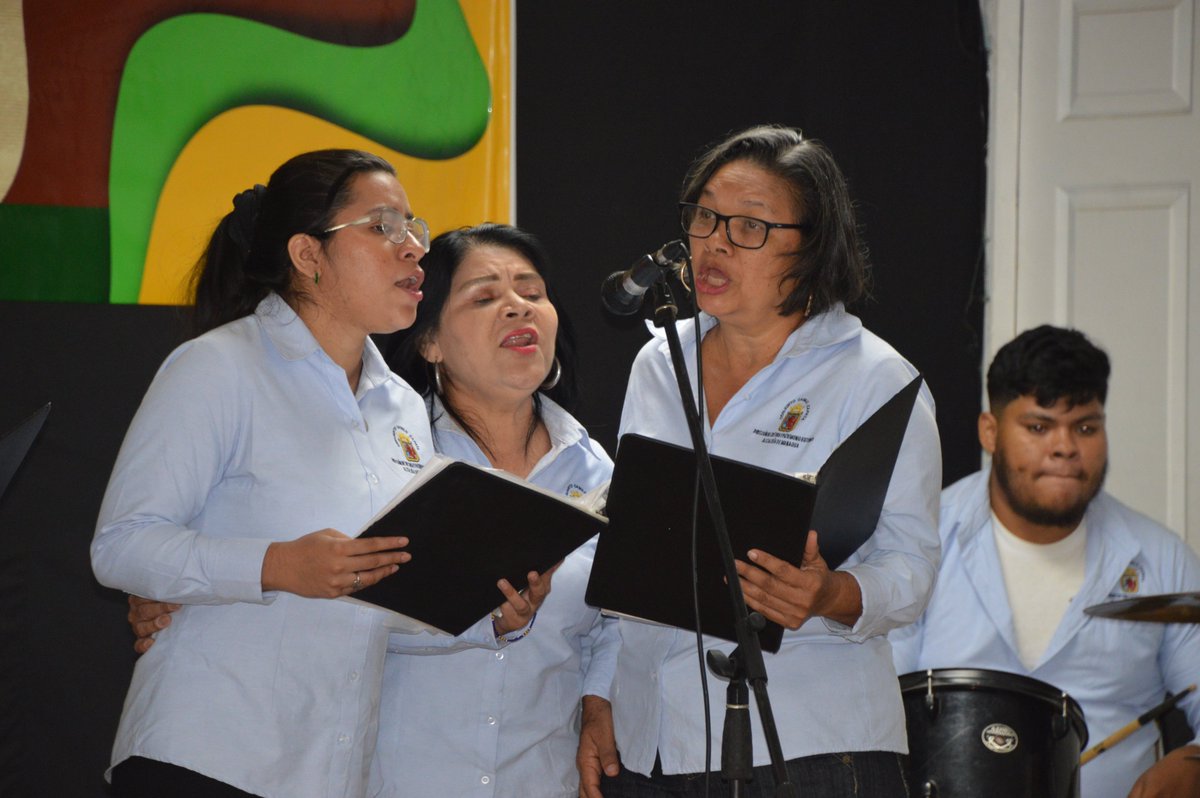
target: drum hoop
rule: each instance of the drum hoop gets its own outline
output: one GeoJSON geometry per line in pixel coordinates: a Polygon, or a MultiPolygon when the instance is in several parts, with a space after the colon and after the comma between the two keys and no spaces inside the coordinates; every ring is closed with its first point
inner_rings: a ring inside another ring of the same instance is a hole
{"type": "MultiPolygon", "coordinates": [[[[981,691],[1018,693],[1050,705],[1057,710],[1061,709],[1064,692],[1046,682],[1022,674],[986,669],[945,668],[911,672],[899,676],[901,694],[926,690],[931,680],[934,689],[958,687],[981,691]]],[[[1087,728],[1082,709],[1076,700],[1067,693],[1066,698],[1068,715],[1082,747],[1086,746],[1088,735],[1087,728]]]]}

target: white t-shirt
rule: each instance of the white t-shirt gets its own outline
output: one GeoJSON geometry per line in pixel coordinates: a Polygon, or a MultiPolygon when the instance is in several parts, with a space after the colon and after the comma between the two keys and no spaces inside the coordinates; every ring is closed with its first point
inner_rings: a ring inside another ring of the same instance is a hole
{"type": "Polygon", "coordinates": [[[1083,583],[1085,566],[1086,527],[1083,523],[1062,540],[1047,544],[1034,543],[1018,537],[1006,528],[993,512],[992,526],[1013,620],[1015,640],[1021,661],[1030,671],[1037,666],[1064,614],[1083,583]]]}

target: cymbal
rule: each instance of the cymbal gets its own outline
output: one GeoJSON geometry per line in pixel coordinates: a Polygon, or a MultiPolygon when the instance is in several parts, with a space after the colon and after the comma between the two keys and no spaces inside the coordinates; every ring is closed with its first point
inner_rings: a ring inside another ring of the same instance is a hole
{"type": "Polygon", "coordinates": [[[1200,623],[1200,592],[1152,595],[1098,604],[1085,608],[1084,612],[1092,616],[1124,620],[1145,621],[1171,623],[1200,623]]]}

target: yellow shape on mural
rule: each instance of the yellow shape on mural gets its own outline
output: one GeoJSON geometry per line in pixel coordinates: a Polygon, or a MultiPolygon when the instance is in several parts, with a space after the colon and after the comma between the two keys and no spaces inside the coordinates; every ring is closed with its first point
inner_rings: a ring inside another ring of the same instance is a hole
{"type": "Polygon", "coordinates": [[[471,150],[455,158],[437,161],[413,158],[311,115],[274,106],[245,106],[222,113],[205,124],[186,145],[169,173],[156,209],[139,296],[139,304],[186,304],[188,281],[216,223],[232,208],[232,197],[255,183],[265,183],[276,167],[298,153],[330,147],[364,149],[392,162],[417,214],[429,220],[434,233],[484,221],[512,222],[511,19],[509,1],[459,0],[492,84],[491,118],[483,137],[471,150]]]}
{"type": "MultiPolygon", "coordinates": [[[[4,198],[11,186],[22,158],[29,106],[29,94],[23,10],[21,0],[0,0],[0,201],[4,198]]],[[[478,46],[479,41],[475,26],[471,25],[478,46]]]]}

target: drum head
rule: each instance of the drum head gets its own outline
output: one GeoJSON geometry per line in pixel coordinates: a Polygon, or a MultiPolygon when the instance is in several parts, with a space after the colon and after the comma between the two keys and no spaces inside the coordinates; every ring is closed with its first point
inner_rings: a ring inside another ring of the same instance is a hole
{"type": "Polygon", "coordinates": [[[906,674],[900,677],[910,747],[909,773],[914,795],[933,795],[942,798],[1021,798],[1032,795],[1047,798],[1075,798],[1078,794],[1079,756],[1088,739],[1082,711],[1074,700],[1047,683],[1017,674],[978,669],[940,669],[906,674]]]}

